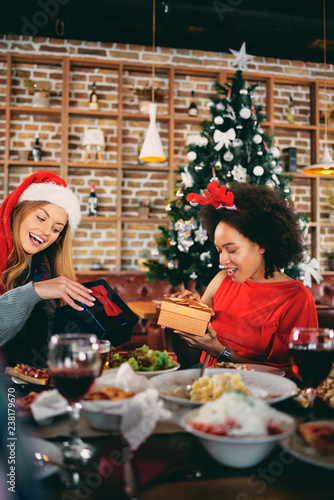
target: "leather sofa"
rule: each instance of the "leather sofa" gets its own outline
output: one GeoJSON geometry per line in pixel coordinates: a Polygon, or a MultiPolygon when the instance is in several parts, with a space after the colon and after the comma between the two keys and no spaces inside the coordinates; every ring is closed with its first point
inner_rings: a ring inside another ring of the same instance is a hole
{"type": "MultiPolygon", "coordinates": [[[[164,294],[173,293],[185,288],[181,285],[174,287],[167,281],[163,281],[155,283],[148,283],[145,273],[135,272],[124,272],[114,273],[106,271],[95,272],[77,272],[77,280],[82,283],[101,279],[105,279],[106,281],[126,303],[133,301],[150,301],[154,299],[159,300],[163,299],[164,294]]],[[[155,320],[145,320],[139,319],[138,323],[134,327],[131,340],[121,347],[125,349],[133,349],[147,343],[151,348],[161,350],[165,349],[176,352],[182,367],[191,366],[197,360],[199,353],[193,348],[191,354],[183,355],[183,352],[187,344],[174,334],[164,329],[157,325],[155,320]]],[[[323,279],[319,285],[315,282],[312,285],[311,291],[314,297],[317,308],[320,327],[329,327],[334,328],[334,276],[328,275],[323,279]]],[[[194,282],[189,288],[194,289],[194,282]]]]}

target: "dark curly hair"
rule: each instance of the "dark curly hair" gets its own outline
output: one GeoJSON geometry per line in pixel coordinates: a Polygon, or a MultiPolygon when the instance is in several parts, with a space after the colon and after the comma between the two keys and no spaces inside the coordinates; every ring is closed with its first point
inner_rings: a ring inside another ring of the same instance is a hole
{"type": "Polygon", "coordinates": [[[245,237],[265,249],[264,257],[265,261],[265,278],[267,279],[273,276],[275,272],[302,261],[303,259],[304,247],[302,233],[299,223],[297,214],[293,208],[272,189],[266,186],[243,183],[237,183],[231,186],[228,190],[234,193],[234,202],[239,211],[223,208],[217,209],[212,206],[205,205],[200,209],[199,218],[208,233],[209,237],[213,242],[216,227],[221,221],[234,228],[245,237]]]}

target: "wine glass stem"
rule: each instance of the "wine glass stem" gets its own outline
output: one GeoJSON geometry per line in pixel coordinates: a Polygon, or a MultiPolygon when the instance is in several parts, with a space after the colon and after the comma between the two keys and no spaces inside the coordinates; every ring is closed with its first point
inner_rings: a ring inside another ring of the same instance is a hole
{"type": "Polygon", "coordinates": [[[78,403],[70,403],[68,407],[68,410],[70,418],[70,433],[72,440],[73,441],[77,441],[79,440],[78,435],[78,425],[80,417],[80,411],[81,405],[78,403]]]}
{"type": "Polygon", "coordinates": [[[317,394],[317,389],[311,387],[306,390],[306,393],[309,400],[309,407],[308,416],[308,420],[315,420],[314,405],[317,394]]]}

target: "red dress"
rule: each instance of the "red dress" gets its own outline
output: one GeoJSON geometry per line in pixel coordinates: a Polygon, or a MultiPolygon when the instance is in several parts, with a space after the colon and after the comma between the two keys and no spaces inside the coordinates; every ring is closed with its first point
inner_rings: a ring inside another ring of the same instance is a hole
{"type": "MultiPolygon", "coordinates": [[[[318,320],[314,300],[310,291],[301,282],[296,280],[283,282],[257,283],[246,281],[242,283],[234,283],[230,277],[226,276],[213,296],[213,309],[215,313],[212,319],[212,325],[220,342],[241,356],[251,359],[255,362],[263,362],[277,366],[281,366],[289,363],[288,348],[288,339],[293,327],[318,327],[318,320]]],[[[216,363],[216,359],[211,357],[207,366],[212,366],[216,363]]],[[[203,361],[203,353],[201,359],[203,361]]]]}

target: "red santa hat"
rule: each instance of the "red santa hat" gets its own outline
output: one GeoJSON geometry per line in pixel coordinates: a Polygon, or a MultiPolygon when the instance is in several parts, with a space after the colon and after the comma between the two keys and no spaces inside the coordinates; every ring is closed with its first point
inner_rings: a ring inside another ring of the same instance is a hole
{"type": "Polygon", "coordinates": [[[7,197],[2,204],[0,210],[0,276],[6,268],[7,259],[12,249],[11,227],[10,226],[12,211],[17,204],[23,201],[45,201],[56,205],[64,209],[68,216],[68,221],[73,234],[77,228],[81,219],[79,202],[77,197],[62,178],[52,172],[42,171],[30,175],[10,194],[7,197]]]}

